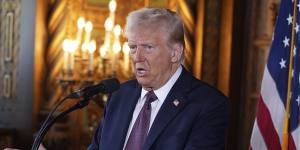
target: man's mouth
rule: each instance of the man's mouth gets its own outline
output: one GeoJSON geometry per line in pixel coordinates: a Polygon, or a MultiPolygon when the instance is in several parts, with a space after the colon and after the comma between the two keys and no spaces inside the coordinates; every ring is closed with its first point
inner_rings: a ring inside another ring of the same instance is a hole
{"type": "Polygon", "coordinates": [[[139,77],[141,77],[145,75],[146,74],[146,70],[143,68],[136,68],[136,75],[139,77]]]}

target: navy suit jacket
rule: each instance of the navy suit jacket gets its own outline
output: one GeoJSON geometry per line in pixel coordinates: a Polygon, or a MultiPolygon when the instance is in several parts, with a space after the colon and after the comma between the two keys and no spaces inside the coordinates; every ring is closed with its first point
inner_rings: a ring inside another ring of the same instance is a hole
{"type": "MultiPolygon", "coordinates": [[[[212,87],[194,78],[190,73],[183,69],[182,73],[171,89],[159,111],[150,129],[144,145],[143,150],[197,150],[224,149],[225,141],[225,134],[228,123],[229,111],[228,99],[221,93],[212,87]],[[174,104],[174,100],[178,100],[180,102],[177,106],[174,104]]],[[[134,109],[141,93],[141,87],[136,80],[131,80],[121,85],[120,89],[112,94],[107,104],[104,112],[104,116],[100,124],[88,149],[91,150],[122,150],[123,146],[134,109]]]]}

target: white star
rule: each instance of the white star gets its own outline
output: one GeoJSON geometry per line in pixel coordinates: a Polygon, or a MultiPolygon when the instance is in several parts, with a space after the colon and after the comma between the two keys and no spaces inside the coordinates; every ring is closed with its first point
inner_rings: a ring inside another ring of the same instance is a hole
{"type": "Polygon", "coordinates": [[[284,47],[289,46],[289,40],[291,39],[287,38],[287,37],[286,35],[284,41],[283,39],[284,47]]]}
{"type": "Polygon", "coordinates": [[[293,20],[292,16],[291,15],[290,13],[289,16],[286,20],[288,21],[288,25],[292,24],[293,20]]]}
{"type": "Polygon", "coordinates": [[[298,2],[297,6],[300,13],[300,0],[299,3],[298,2]]]}
{"type": "Polygon", "coordinates": [[[292,77],[294,77],[294,69],[292,69],[292,77]]]}
{"type": "MultiPolygon", "coordinates": [[[[280,64],[281,69],[284,68],[286,68],[286,59],[285,61],[282,57],[281,60],[279,64],[280,64]]],[[[300,79],[300,76],[299,77],[300,79]]]]}
{"type": "Polygon", "coordinates": [[[293,55],[294,57],[296,54],[296,46],[294,44],[293,55]]]}
{"type": "Polygon", "coordinates": [[[294,28],[296,33],[300,32],[299,31],[299,24],[297,22],[295,27],[296,28],[294,28]]]}
{"type": "Polygon", "coordinates": [[[296,100],[298,104],[299,107],[300,105],[300,97],[299,94],[296,100]]]}

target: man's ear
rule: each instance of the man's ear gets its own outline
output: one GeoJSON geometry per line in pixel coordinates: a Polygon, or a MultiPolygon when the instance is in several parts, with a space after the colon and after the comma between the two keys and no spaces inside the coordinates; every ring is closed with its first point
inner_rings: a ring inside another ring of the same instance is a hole
{"type": "Polygon", "coordinates": [[[171,62],[175,63],[176,62],[180,61],[183,53],[183,45],[178,43],[175,43],[172,48],[172,51],[171,62]]]}

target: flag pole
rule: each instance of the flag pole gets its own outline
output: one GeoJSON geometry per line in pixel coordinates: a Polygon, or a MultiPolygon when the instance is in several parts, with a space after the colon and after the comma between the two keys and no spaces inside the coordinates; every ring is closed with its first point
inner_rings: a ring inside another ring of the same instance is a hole
{"type": "Polygon", "coordinates": [[[288,139],[289,135],[288,130],[289,123],[290,111],[291,91],[292,72],[293,60],[293,55],[294,41],[295,31],[294,31],[296,20],[296,1],[294,1],[293,12],[294,16],[293,14],[292,32],[291,42],[290,53],[289,69],[288,80],[288,87],[286,101],[286,112],[284,120],[283,134],[283,138],[281,148],[283,150],[288,150],[288,139]]]}

